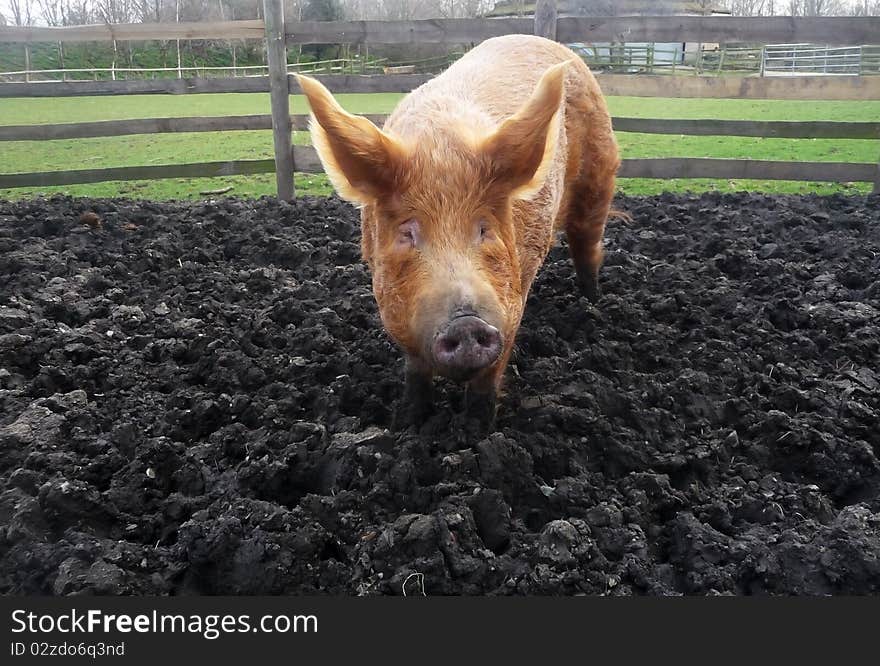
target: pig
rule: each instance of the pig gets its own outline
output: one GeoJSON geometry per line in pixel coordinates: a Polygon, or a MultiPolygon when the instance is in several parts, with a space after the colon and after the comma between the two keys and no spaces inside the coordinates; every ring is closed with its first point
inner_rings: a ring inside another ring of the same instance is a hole
{"type": "Polygon", "coordinates": [[[537,36],[513,35],[485,40],[442,73],[405,96],[380,130],[367,119],[346,112],[319,81],[305,76],[296,77],[311,109],[311,138],[326,172],[338,195],[361,208],[362,254],[371,271],[373,289],[383,326],[405,355],[404,420],[417,425],[431,413],[433,376],[440,375],[465,384],[465,412],[489,426],[494,422],[497,398],[533,280],[561,229],[565,231],[580,292],[594,303],[599,297],[598,274],[603,254],[602,241],[614,191],[619,154],[606,104],[596,79],[580,58],[565,46],[537,36]]]}

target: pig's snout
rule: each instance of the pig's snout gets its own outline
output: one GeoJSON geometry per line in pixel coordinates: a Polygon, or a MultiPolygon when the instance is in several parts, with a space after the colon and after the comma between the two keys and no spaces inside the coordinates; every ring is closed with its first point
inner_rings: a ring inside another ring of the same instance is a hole
{"type": "Polygon", "coordinates": [[[498,329],[476,316],[470,315],[462,315],[454,318],[435,335],[432,348],[434,359],[441,369],[452,376],[464,378],[492,365],[499,357],[502,347],[502,340],[498,329]]]}

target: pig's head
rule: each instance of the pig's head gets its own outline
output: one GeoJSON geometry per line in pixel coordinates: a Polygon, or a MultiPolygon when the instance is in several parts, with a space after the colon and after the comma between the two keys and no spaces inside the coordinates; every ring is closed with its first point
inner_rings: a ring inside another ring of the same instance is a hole
{"type": "Polygon", "coordinates": [[[512,346],[524,304],[517,237],[522,231],[514,228],[513,204],[516,199],[529,199],[540,190],[553,157],[563,90],[564,64],[547,70],[528,101],[512,116],[499,125],[478,127],[443,117],[434,124],[430,110],[419,109],[418,116],[401,118],[405,131],[398,135],[379,129],[366,119],[346,113],[321,83],[306,77],[297,77],[312,109],[311,136],[325,169],[338,194],[362,208],[364,257],[371,266],[374,292],[384,326],[412,362],[427,370],[461,381],[487,376],[512,346]]]}

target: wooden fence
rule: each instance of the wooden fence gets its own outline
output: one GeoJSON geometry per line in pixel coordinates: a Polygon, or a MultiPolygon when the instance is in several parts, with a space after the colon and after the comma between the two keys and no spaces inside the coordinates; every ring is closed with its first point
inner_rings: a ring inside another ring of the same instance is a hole
{"type": "MultiPolygon", "coordinates": [[[[159,133],[273,129],[274,159],[24,173],[0,174],[0,188],[61,185],[108,181],[275,173],[279,198],[293,198],[293,172],[317,173],[323,170],[313,147],[291,145],[291,131],[306,129],[306,116],[289,114],[289,94],[300,92],[287,67],[287,44],[342,43],[472,43],[503,34],[538,34],[567,43],[589,41],[640,42],[686,41],[728,43],[831,42],[841,45],[869,44],[880,36],[880,17],[840,18],[752,18],[668,16],[656,17],[557,18],[553,0],[540,0],[534,19],[457,19],[381,22],[284,22],[281,0],[263,0],[265,21],[232,21],[212,23],[79,26],[67,28],[28,28],[0,27],[0,42],[265,38],[269,76],[110,81],[0,83],[0,97],[51,97],[130,94],[179,94],[232,92],[270,92],[270,115],[150,119],[0,127],[0,141],[47,140],[159,133]]],[[[880,76],[724,77],[603,74],[598,77],[604,94],[629,96],[823,100],[880,100],[880,76]]],[[[853,182],[874,182],[874,192],[880,192],[880,164],[776,161],[699,158],[624,159],[619,176],[643,178],[714,178],[853,182]]],[[[614,118],[616,132],[797,138],[880,139],[880,122],[814,122],[687,120],[614,118]]],[[[332,92],[408,92],[430,78],[430,74],[393,74],[370,76],[348,74],[317,76],[332,92]]],[[[381,124],[383,116],[370,116],[373,121],[381,124]]]]}

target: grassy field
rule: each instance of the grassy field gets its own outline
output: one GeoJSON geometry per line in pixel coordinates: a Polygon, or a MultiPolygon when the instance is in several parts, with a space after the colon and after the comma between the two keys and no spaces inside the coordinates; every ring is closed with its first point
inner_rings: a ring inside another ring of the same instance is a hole
{"type": "MultiPolygon", "coordinates": [[[[234,159],[272,158],[272,139],[269,130],[215,133],[165,134],[38,142],[3,142],[1,171],[5,173],[180,163],[234,159]]],[[[0,99],[0,125],[55,123],[157,117],[258,114],[269,112],[269,94],[218,94],[182,96],[141,96],[44,99],[0,99]]],[[[712,157],[841,162],[877,162],[880,142],[871,140],[773,139],[733,137],[698,137],[617,133],[623,157],[712,157]]],[[[880,101],[838,102],[669,99],[618,97],[608,99],[613,116],[669,118],[714,118],[718,119],[876,121],[880,116],[880,101]]],[[[105,183],[47,188],[0,189],[0,198],[19,198],[41,193],[63,192],[76,196],[124,196],[157,200],[200,197],[199,192],[233,185],[230,195],[251,197],[274,193],[274,174],[208,179],[175,179],[105,183]]],[[[648,194],[662,191],[747,190],[786,193],[868,192],[869,183],[809,183],[762,181],[621,179],[619,189],[626,194],[648,194]]],[[[395,94],[339,95],[342,105],[355,113],[388,113],[402,96],[395,94]]],[[[296,185],[299,193],[324,194],[331,192],[324,175],[297,174],[296,185]]],[[[307,112],[303,97],[291,97],[292,113],[307,112]]],[[[294,143],[308,144],[308,133],[296,132],[294,143]]]]}

